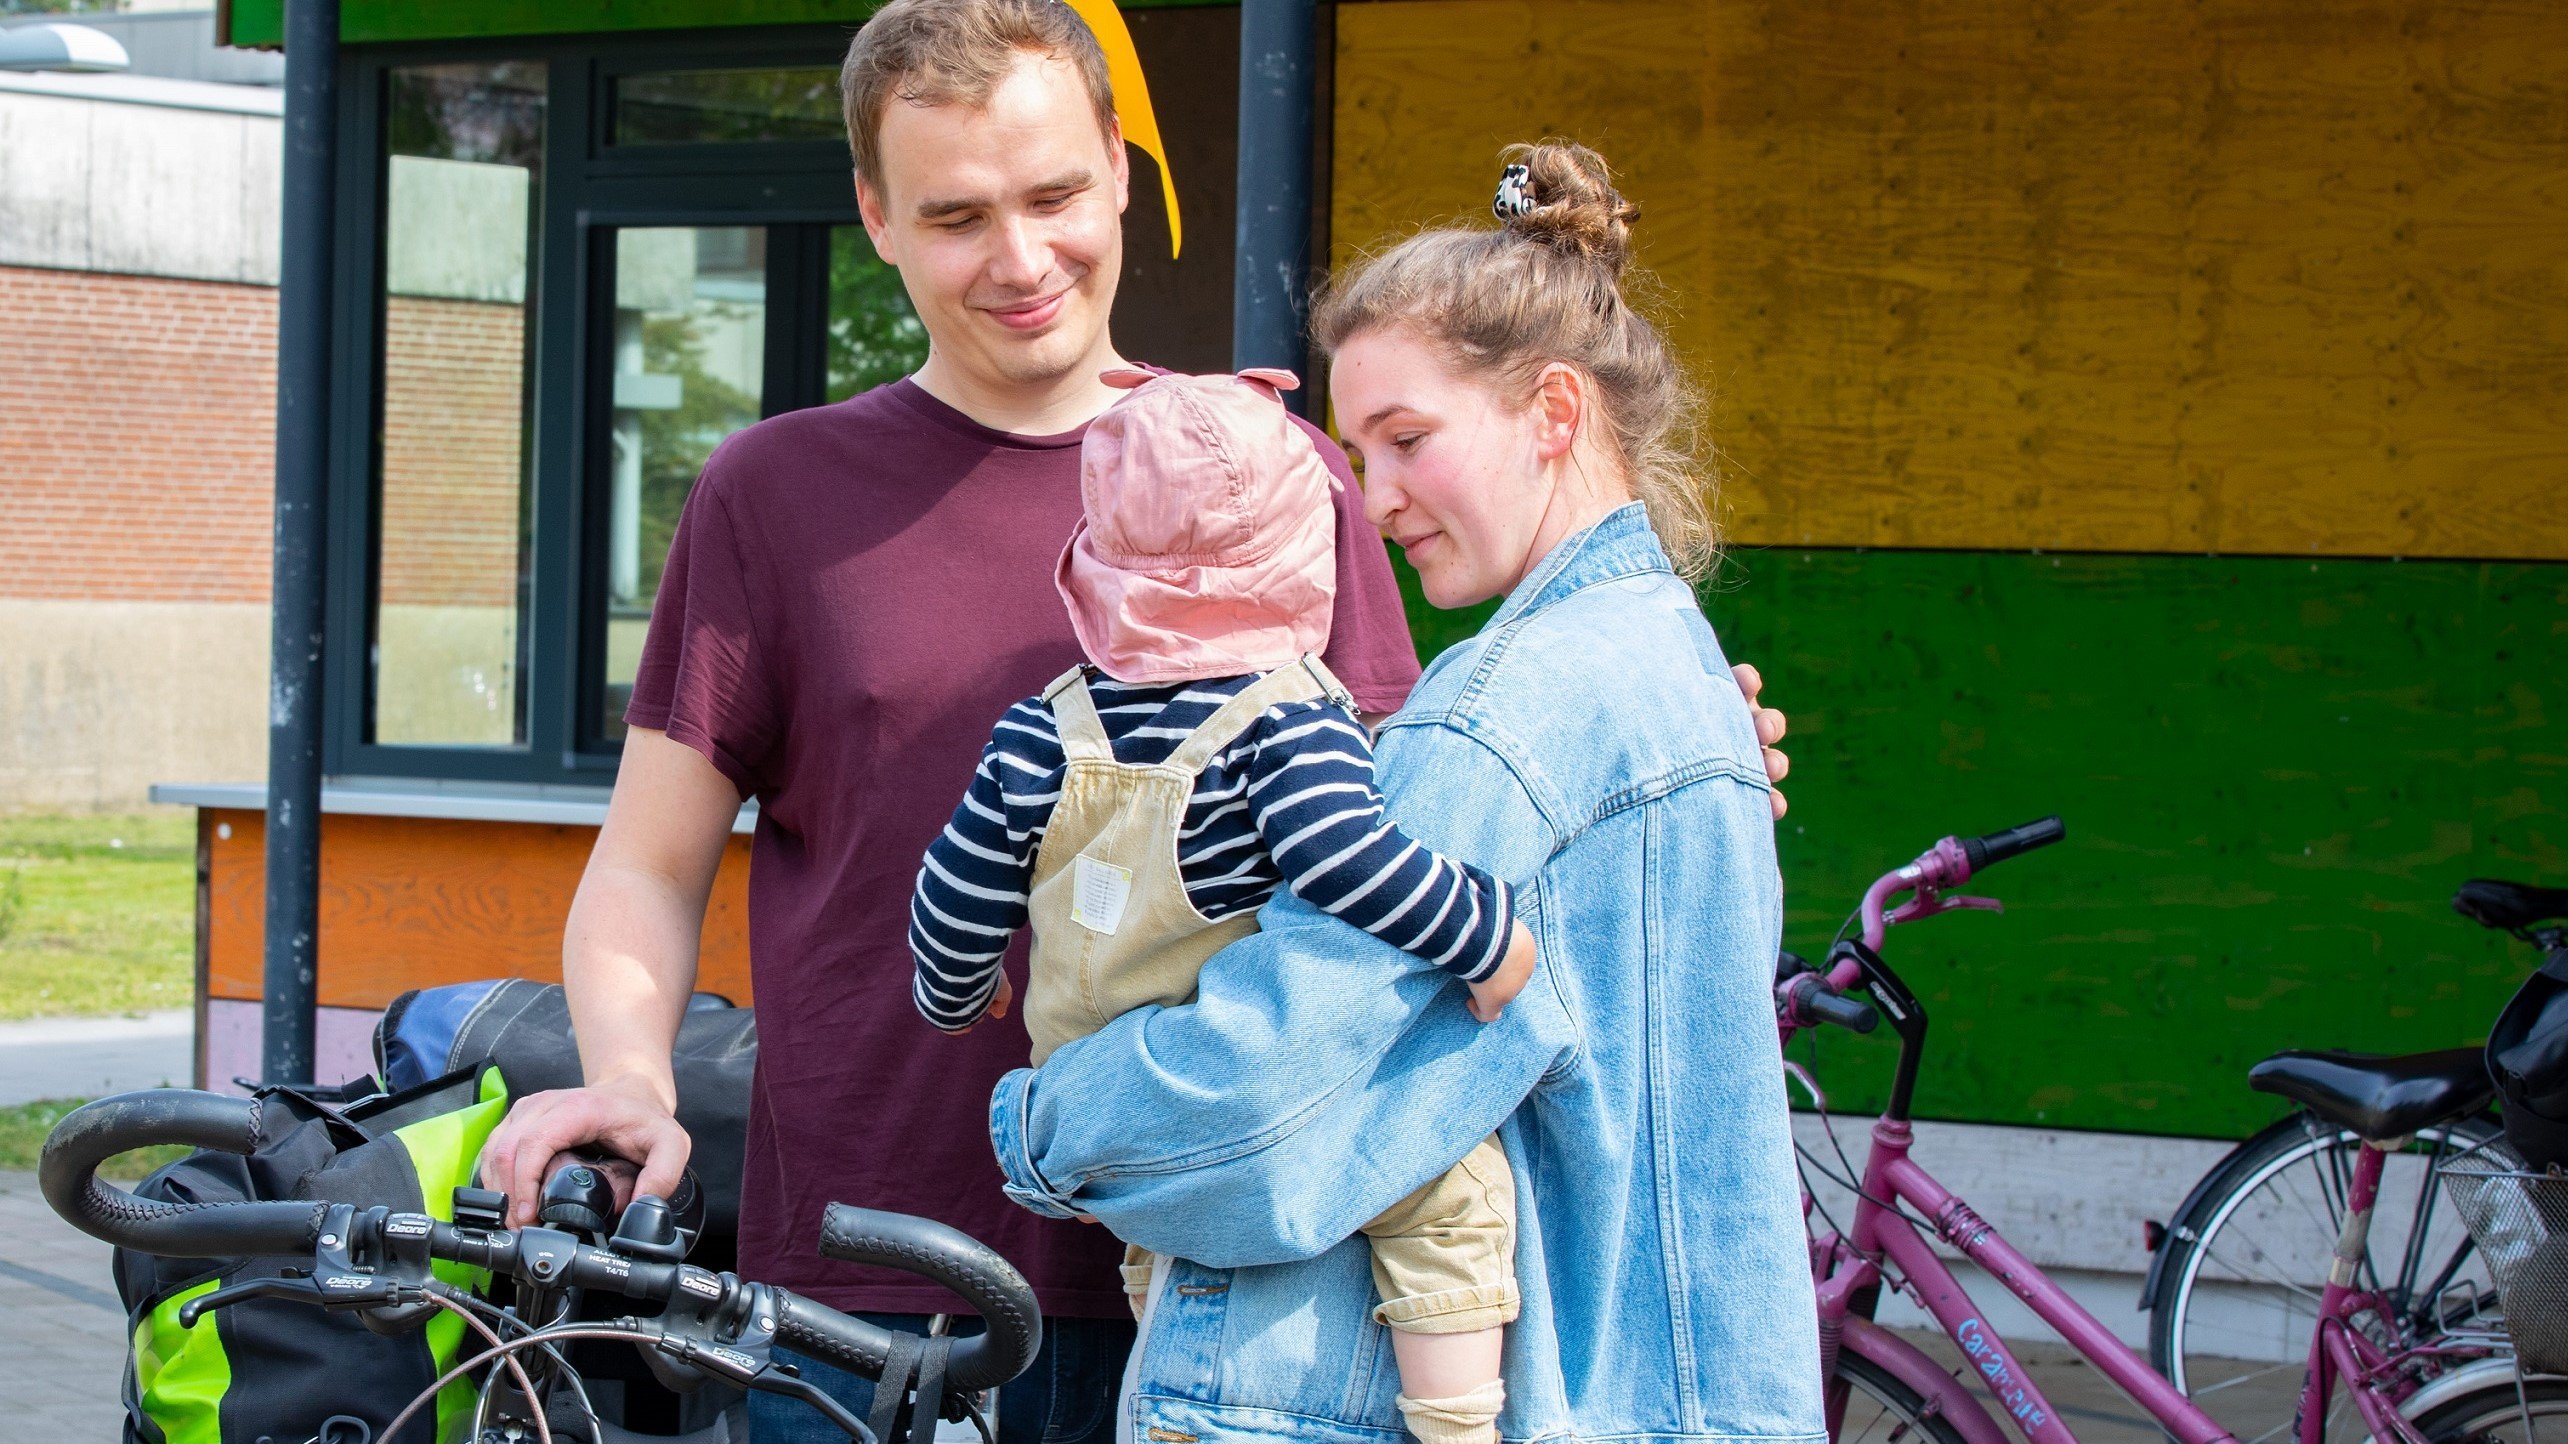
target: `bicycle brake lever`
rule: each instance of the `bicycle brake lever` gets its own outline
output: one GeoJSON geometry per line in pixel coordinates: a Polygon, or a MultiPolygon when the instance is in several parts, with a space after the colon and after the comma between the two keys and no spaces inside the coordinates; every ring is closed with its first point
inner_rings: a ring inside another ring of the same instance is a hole
{"type": "Polygon", "coordinates": [[[653,1343],[644,1360],[664,1383],[676,1388],[672,1375],[690,1380],[684,1389],[690,1389],[713,1377],[745,1390],[772,1393],[797,1400],[819,1411],[858,1444],[876,1444],[875,1437],[864,1423],[791,1368],[774,1364],[769,1353],[772,1330],[753,1330],[737,1344],[718,1344],[666,1326],[661,1320],[617,1319],[615,1327],[653,1335],[653,1343]]]}
{"type": "Polygon", "coordinates": [[[768,1285],[747,1285],[730,1308],[699,1315],[673,1309],[652,1320],[623,1320],[617,1325],[653,1336],[653,1346],[643,1354],[645,1363],[664,1386],[677,1393],[691,1392],[713,1376],[744,1388],[759,1371],[770,1367],[777,1311],[768,1285]]]}
{"type": "Polygon", "coordinates": [[[771,1365],[741,1386],[754,1391],[772,1393],[797,1400],[819,1411],[858,1444],[878,1444],[869,1427],[850,1413],[832,1397],[798,1375],[771,1365]]]}
{"type": "Polygon", "coordinates": [[[192,1328],[204,1314],[256,1298],[277,1298],[317,1304],[326,1302],[321,1288],[307,1278],[263,1277],[226,1286],[189,1300],[180,1306],[178,1317],[181,1328],[192,1328]]]}
{"type": "Polygon", "coordinates": [[[1909,899],[1884,915],[1884,926],[1911,923],[1944,913],[1959,910],[1984,910],[2003,913],[2003,903],[1993,898],[1963,895],[1945,896],[1929,885],[1919,885],[1909,899]]]}

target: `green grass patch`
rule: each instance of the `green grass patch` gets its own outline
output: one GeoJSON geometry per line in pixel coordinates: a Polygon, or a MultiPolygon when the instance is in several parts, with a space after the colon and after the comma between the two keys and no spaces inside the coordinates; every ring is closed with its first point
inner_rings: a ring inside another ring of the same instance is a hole
{"type": "MultiPolygon", "coordinates": [[[[58,1121],[86,1100],[46,1100],[0,1108],[0,1170],[32,1171],[36,1168],[44,1140],[58,1121]]],[[[99,1176],[118,1181],[137,1181],[161,1167],[194,1151],[183,1145],[160,1145],[117,1156],[99,1168],[99,1176]]]]}
{"type": "Polygon", "coordinates": [[[94,1016],[188,1007],[193,1002],[194,814],[176,810],[119,817],[0,813],[0,1021],[55,1016],[94,1016]]]}

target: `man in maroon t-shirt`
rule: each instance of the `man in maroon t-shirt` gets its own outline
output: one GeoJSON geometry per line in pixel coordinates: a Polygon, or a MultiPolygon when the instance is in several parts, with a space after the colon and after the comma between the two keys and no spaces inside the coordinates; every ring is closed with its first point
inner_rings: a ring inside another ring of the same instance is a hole
{"type": "MultiPolygon", "coordinates": [[[[1101,1429],[1132,1328],[1105,1231],[1038,1218],[1006,1201],[985,1130],[991,1086],[1028,1053],[1017,1017],[952,1038],[925,1025],[910,1006],[907,903],[920,858],[967,784],[992,721],[1080,657],[1052,576],[1078,511],[1080,431],[1120,394],[1097,378],[1122,360],[1108,335],[1129,174],[1096,41],[1057,0],[894,0],[859,32],[844,77],[861,212],[877,251],[897,268],[932,343],[918,373],[840,404],[766,419],[723,442],[690,495],[671,549],[626,720],[630,728],[612,803],[567,924],[564,965],[587,1087],[525,1098],[494,1137],[483,1171],[528,1222],[546,1161],[564,1147],[597,1142],[644,1163],[640,1188],[665,1194],[690,1151],[674,1112],[670,1049],[691,987],[705,902],[741,797],[758,798],[748,921],[760,1043],[741,1202],[740,1269],[848,1311],[926,1315],[953,1300],[912,1276],[822,1260],[815,1249],[822,1206],[840,1200],[934,1217],[988,1243],[1026,1274],[1052,1322],[1039,1364],[1001,1398],[1002,1437],[1082,1439],[1101,1429]]],[[[1337,506],[1338,594],[1326,660],[1369,715],[1397,709],[1419,672],[1381,539],[1365,526],[1342,453],[1321,445],[1346,486],[1337,506]]],[[[871,1389],[825,1369],[806,1369],[863,1414],[871,1389]]],[[[756,1413],[760,1443],[799,1431],[799,1418],[756,1413]]],[[[1022,938],[1007,964],[1023,988],[1022,938]]]]}

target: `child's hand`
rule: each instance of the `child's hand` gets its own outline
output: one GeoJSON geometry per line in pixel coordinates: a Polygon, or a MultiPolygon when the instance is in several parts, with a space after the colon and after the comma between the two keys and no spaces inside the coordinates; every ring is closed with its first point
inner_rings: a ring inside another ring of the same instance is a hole
{"type": "Polygon", "coordinates": [[[967,1033],[981,1021],[988,1018],[1003,1018],[1007,1016],[1013,1001],[1013,989],[1011,981],[1003,971],[999,977],[991,1001],[981,1017],[955,1031],[956,1035],[967,1033]]]}
{"type": "Polygon", "coordinates": [[[1494,1022],[1521,991],[1533,973],[1537,959],[1536,943],[1521,920],[1513,924],[1509,947],[1499,969],[1485,980],[1469,984],[1470,993],[1469,1010],[1476,1019],[1484,1023],[1494,1022]]]}

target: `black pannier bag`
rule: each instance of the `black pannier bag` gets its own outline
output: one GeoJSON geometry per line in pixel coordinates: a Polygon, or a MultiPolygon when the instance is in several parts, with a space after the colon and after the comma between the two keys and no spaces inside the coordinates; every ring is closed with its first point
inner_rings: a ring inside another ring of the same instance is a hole
{"type": "MultiPolygon", "coordinates": [[[[246,1444],[376,1436],[395,1412],[457,1361],[464,1326],[447,1314],[388,1336],[369,1331],[357,1316],[282,1299],[252,1299],[200,1316],[192,1328],[178,1322],[186,1302],[228,1284],[277,1275],[296,1261],[278,1258],[171,1258],[117,1249],[112,1266],[132,1342],[123,1383],[126,1444],[246,1444]]],[[[161,1168],[133,1190],[143,1198],[176,1204],[307,1199],[451,1216],[452,1190],[468,1176],[484,1140],[508,1107],[508,1093],[497,1071],[464,1069],[386,1095],[370,1089],[263,1089],[257,1148],[247,1155],[205,1150],[161,1168]]],[[[473,1402],[470,1386],[457,1385],[393,1444],[423,1444],[473,1402]]],[[[439,1264],[440,1275],[462,1287],[480,1282],[478,1271],[439,1264]]]]}
{"type": "MultiPolygon", "coordinates": [[[[403,993],[386,1009],[374,1035],[377,1071],[390,1089],[481,1062],[497,1067],[512,1097],[580,1086],[582,1075],[566,996],[560,985],[515,979],[464,983],[403,993]]],[[[716,995],[700,993],[690,999],[673,1054],[678,1120],[693,1140],[690,1165],[706,1195],[705,1235],[694,1260],[715,1268],[727,1267],[736,1233],[748,1111],[757,1054],[754,1009],[738,1008],[716,995]]]]}
{"type": "Polygon", "coordinates": [[[2501,1114],[2508,1142],[2532,1169],[2568,1168],[2568,956],[2556,952],[2513,996],[2492,1029],[2486,1051],[2487,1066],[2502,1101],[2501,1114]]]}

